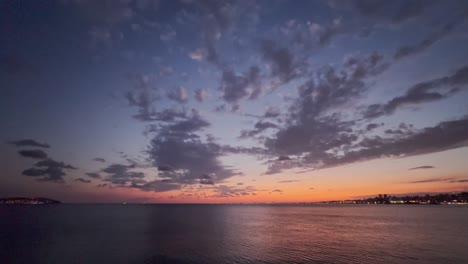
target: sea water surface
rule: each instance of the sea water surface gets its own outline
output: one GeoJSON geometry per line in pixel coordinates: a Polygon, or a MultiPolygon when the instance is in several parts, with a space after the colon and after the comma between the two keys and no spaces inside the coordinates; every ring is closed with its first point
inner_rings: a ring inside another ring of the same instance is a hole
{"type": "Polygon", "coordinates": [[[311,206],[275,205],[73,205],[62,204],[39,206],[0,206],[0,263],[228,263],[432,263],[468,263],[468,206],[357,205],[315,205],[311,206]]]}

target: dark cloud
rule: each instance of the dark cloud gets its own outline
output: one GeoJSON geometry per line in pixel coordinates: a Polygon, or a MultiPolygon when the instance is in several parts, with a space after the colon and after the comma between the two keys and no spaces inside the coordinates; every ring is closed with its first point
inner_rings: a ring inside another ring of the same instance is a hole
{"type": "Polygon", "coordinates": [[[208,94],[207,90],[203,89],[196,89],[194,93],[195,97],[195,99],[199,102],[201,102],[205,101],[208,95],[208,94]]]}
{"type": "Polygon", "coordinates": [[[156,111],[153,105],[154,102],[160,99],[160,96],[157,89],[152,85],[153,79],[151,75],[137,75],[133,82],[133,88],[125,93],[125,98],[130,106],[137,107],[138,111],[134,118],[141,121],[153,121],[158,118],[155,117],[156,111]]]}
{"type": "Polygon", "coordinates": [[[83,178],[78,178],[74,180],[77,182],[86,183],[91,183],[91,181],[83,178]]]}
{"type": "Polygon", "coordinates": [[[418,54],[424,51],[430,47],[438,41],[449,35],[456,27],[466,20],[468,16],[468,11],[465,11],[463,14],[454,20],[444,25],[442,28],[430,35],[426,38],[417,43],[412,45],[408,45],[400,47],[396,52],[394,56],[394,59],[398,60],[406,57],[418,54]]]}
{"type": "Polygon", "coordinates": [[[405,105],[414,104],[418,104],[440,100],[460,91],[462,91],[461,87],[465,87],[468,83],[468,65],[460,68],[454,73],[450,75],[415,84],[408,89],[404,95],[396,97],[384,104],[375,104],[369,105],[362,115],[366,118],[376,118],[385,115],[393,114],[397,109],[405,105]]]}
{"type": "Polygon", "coordinates": [[[340,115],[335,112],[351,103],[367,90],[365,79],[379,74],[387,68],[387,64],[383,61],[383,56],[377,53],[373,53],[369,55],[357,57],[349,56],[340,70],[333,67],[326,67],[317,71],[316,76],[298,88],[299,98],[291,105],[287,125],[279,130],[274,136],[267,139],[265,145],[277,155],[295,155],[313,151],[321,153],[348,145],[358,138],[352,132],[353,121],[342,121],[340,115]]]}
{"type": "Polygon", "coordinates": [[[174,169],[169,166],[165,165],[160,165],[156,168],[158,168],[158,171],[164,172],[165,171],[171,171],[174,169]]]}
{"type": "Polygon", "coordinates": [[[417,166],[419,167],[414,167],[407,170],[412,170],[427,169],[432,169],[436,167],[433,166],[417,166]]]}
{"type": "Polygon", "coordinates": [[[93,161],[95,161],[104,163],[107,161],[103,158],[102,158],[96,157],[98,158],[94,158],[93,161]]]}
{"type": "Polygon", "coordinates": [[[251,186],[247,186],[243,187],[235,186],[220,185],[218,186],[213,187],[216,194],[212,196],[215,197],[235,197],[253,195],[251,196],[256,195],[257,190],[258,191],[255,187],[251,186]]]}
{"type": "Polygon", "coordinates": [[[113,164],[101,170],[109,175],[103,179],[103,180],[111,183],[117,185],[124,187],[136,180],[142,179],[146,176],[141,172],[132,171],[135,167],[135,165],[113,164]]]}
{"type": "Polygon", "coordinates": [[[278,159],[278,161],[287,161],[292,159],[288,156],[279,156],[278,159]]]}
{"type": "Polygon", "coordinates": [[[30,147],[28,146],[35,147],[50,148],[50,145],[49,145],[45,143],[41,143],[36,141],[32,139],[22,139],[24,140],[13,141],[9,142],[9,143],[18,147],[23,147],[25,146],[30,147]]]}
{"type": "Polygon", "coordinates": [[[449,182],[451,183],[468,183],[468,179],[461,179],[457,180],[453,180],[449,182]]]}
{"type": "Polygon", "coordinates": [[[21,150],[17,152],[21,155],[21,156],[36,159],[45,159],[49,156],[44,151],[40,150],[21,150]]]}
{"type": "Polygon", "coordinates": [[[261,46],[261,50],[264,60],[270,65],[271,69],[271,76],[277,78],[283,82],[287,82],[298,75],[299,66],[295,60],[293,54],[286,48],[282,47],[278,47],[274,41],[267,40],[262,42],[261,46]]]}
{"type": "Polygon", "coordinates": [[[281,181],[278,181],[278,183],[287,183],[300,182],[300,180],[285,180],[281,181]]]}
{"type": "Polygon", "coordinates": [[[73,170],[78,169],[74,167],[74,166],[60,162],[50,159],[46,159],[36,163],[34,168],[27,169],[22,172],[23,175],[33,177],[43,177],[38,179],[41,181],[46,181],[60,183],[64,183],[63,177],[67,175],[64,170],[73,169],[73,170]]]}
{"type": "Polygon", "coordinates": [[[160,171],[160,177],[170,179],[171,183],[183,185],[201,183],[205,184],[218,183],[232,176],[240,174],[223,166],[219,160],[220,156],[224,155],[223,148],[219,145],[213,142],[203,142],[197,134],[195,133],[211,125],[206,121],[194,110],[190,116],[183,120],[162,126],[158,129],[157,133],[151,141],[148,152],[154,165],[159,168],[171,168],[171,170],[164,170],[160,171]],[[201,177],[208,174],[209,178],[201,177]]]}
{"type": "Polygon", "coordinates": [[[179,86],[174,89],[170,91],[167,93],[167,97],[171,100],[175,101],[179,103],[186,103],[188,100],[188,95],[187,90],[183,87],[179,86]]]}
{"type": "Polygon", "coordinates": [[[271,122],[259,121],[254,125],[254,129],[252,130],[242,130],[241,133],[240,137],[243,138],[253,137],[257,135],[270,128],[278,128],[278,125],[275,124],[271,122]]]}
{"type": "Polygon", "coordinates": [[[199,183],[201,184],[208,185],[214,185],[214,182],[212,180],[208,179],[200,179],[199,183]]]}
{"type": "Polygon", "coordinates": [[[366,128],[367,131],[370,131],[382,125],[382,124],[371,123],[367,125],[366,128]]]}
{"type": "Polygon", "coordinates": [[[99,173],[90,172],[85,174],[88,175],[86,176],[97,179],[102,177],[101,176],[99,173]]]}
{"type": "Polygon", "coordinates": [[[448,178],[435,178],[420,180],[408,182],[409,183],[417,184],[420,183],[425,183],[442,182],[450,182],[457,181],[452,177],[448,178]]]}
{"type": "Polygon", "coordinates": [[[280,116],[281,114],[281,113],[280,109],[276,107],[271,107],[271,106],[267,108],[263,116],[265,118],[276,118],[280,116]]]}
{"type": "Polygon", "coordinates": [[[256,66],[252,66],[246,74],[242,75],[237,75],[234,71],[230,70],[224,70],[223,72],[220,90],[221,90],[223,94],[222,96],[225,101],[232,104],[243,98],[248,96],[252,96],[251,90],[255,90],[258,84],[259,80],[260,69],[256,66]]]}
{"type": "Polygon", "coordinates": [[[177,183],[173,183],[162,180],[154,180],[156,181],[152,181],[136,186],[131,186],[141,190],[146,191],[159,192],[163,192],[175,190],[179,190],[181,187],[181,185],[177,183]]]}
{"type": "Polygon", "coordinates": [[[435,126],[422,129],[414,133],[403,136],[388,138],[382,138],[378,136],[371,138],[367,138],[358,143],[353,145],[352,148],[360,148],[355,150],[350,150],[342,155],[321,155],[322,157],[313,156],[305,157],[304,160],[308,162],[312,162],[319,167],[329,167],[373,159],[388,157],[402,157],[418,155],[437,152],[468,146],[468,118],[462,119],[442,122],[435,126]]]}

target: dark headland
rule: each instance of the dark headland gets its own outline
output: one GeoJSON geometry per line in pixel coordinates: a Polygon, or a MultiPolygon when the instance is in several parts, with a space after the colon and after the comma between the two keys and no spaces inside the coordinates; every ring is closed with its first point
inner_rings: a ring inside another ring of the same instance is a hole
{"type": "Polygon", "coordinates": [[[35,198],[17,197],[14,197],[10,198],[0,198],[0,204],[22,205],[29,205],[48,204],[60,204],[61,202],[59,201],[46,198],[35,198]]]}

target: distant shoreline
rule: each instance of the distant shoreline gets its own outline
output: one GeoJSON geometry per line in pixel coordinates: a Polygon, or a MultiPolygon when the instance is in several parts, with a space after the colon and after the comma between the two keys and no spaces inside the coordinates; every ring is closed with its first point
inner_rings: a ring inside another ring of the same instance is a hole
{"type": "Polygon", "coordinates": [[[32,205],[53,204],[61,204],[61,202],[57,200],[54,200],[46,198],[39,197],[37,198],[17,197],[13,197],[9,198],[0,198],[0,204],[13,205],[32,205]]]}

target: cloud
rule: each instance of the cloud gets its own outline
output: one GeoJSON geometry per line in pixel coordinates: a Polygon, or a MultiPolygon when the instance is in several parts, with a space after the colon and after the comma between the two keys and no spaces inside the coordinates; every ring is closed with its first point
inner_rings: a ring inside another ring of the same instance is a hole
{"type": "Polygon", "coordinates": [[[196,89],[194,92],[195,99],[199,102],[201,102],[205,101],[208,96],[208,93],[206,89],[196,89]]]}
{"type": "Polygon", "coordinates": [[[435,178],[420,180],[408,182],[409,183],[415,184],[424,183],[442,182],[453,182],[454,180],[454,178],[452,177],[448,178],[435,178]]]}
{"type": "Polygon", "coordinates": [[[154,121],[157,117],[157,113],[153,105],[154,102],[160,99],[160,96],[157,89],[153,86],[153,80],[152,76],[143,74],[139,74],[133,81],[133,85],[132,89],[126,92],[124,96],[130,106],[134,106],[138,109],[138,113],[132,117],[136,119],[142,121],[154,121]]]}
{"type": "Polygon", "coordinates": [[[86,176],[97,179],[102,177],[101,176],[99,173],[89,172],[85,174],[88,175],[86,176]]]}
{"type": "Polygon", "coordinates": [[[178,14],[178,20],[189,26],[195,26],[194,30],[198,32],[203,46],[193,51],[189,54],[192,59],[205,61],[216,64],[219,67],[222,63],[218,49],[219,44],[223,39],[239,31],[245,31],[246,27],[240,28],[241,24],[251,26],[254,24],[255,14],[257,12],[256,3],[240,1],[187,1],[185,11],[178,14]]]}
{"type": "Polygon", "coordinates": [[[400,107],[411,104],[418,104],[440,100],[445,98],[455,93],[462,91],[462,88],[468,84],[468,66],[465,66],[458,69],[453,74],[418,83],[408,88],[404,95],[396,97],[384,104],[372,104],[367,107],[363,114],[364,117],[369,119],[392,114],[400,107]]]}
{"type": "Polygon", "coordinates": [[[243,187],[235,186],[220,185],[218,186],[213,187],[216,194],[211,197],[235,197],[253,195],[251,196],[257,195],[256,193],[258,190],[253,186],[247,186],[243,187]]]}
{"type": "Polygon", "coordinates": [[[104,163],[107,161],[103,158],[102,158],[96,157],[98,158],[94,158],[93,161],[95,161],[104,163]]]}
{"type": "Polygon", "coordinates": [[[277,46],[274,41],[266,40],[261,43],[261,50],[264,60],[270,65],[271,69],[271,76],[277,78],[283,82],[286,82],[292,79],[298,75],[299,66],[295,60],[293,54],[286,48],[277,46]]]}
{"type": "Polygon", "coordinates": [[[242,75],[237,75],[234,71],[230,70],[224,70],[223,72],[220,90],[222,91],[224,100],[229,103],[235,103],[239,100],[249,95],[254,88],[258,84],[259,78],[260,70],[257,66],[252,66],[246,74],[242,75]]]}
{"type": "Polygon", "coordinates": [[[299,182],[302,180],[285,180],[281,181],[278,181],[278,183],[288,183],[299,182]]]}
{"type": "Polygon", "coordinates": [[[257,135],[270,128],[278,128],[278,125],[275,124],[271,122],[258,121],[255,125],[253,130],[242,130],[241,133],[240,137],[243,138],[253,137],[257,135]]]}
{"type": "Polygon", "coordinates": [[[188,100],[188,95],[187,91],[184,87],[180,86],[179,86],[174,89],[170,91],[167,93],[167,97],[171,100],[175,101],[179,103],[186,103],[188,100]]]}
{"type": "Polygon", "coordinates": [[[21,150],[17,152],[21,155],[21,156],[36,159],[45,159],[49,156],[46,155],[48,154],[41,150],[21,150]]]}
{"type": "Polygon", "coordinates": [[[160,39],[163,41],[167,42],[171,41],[175,39],[177,35],[177,32],[170,26],[168,24],[160,35],[160,39]]]}
{"type": "Polygon", "coordinates": [[[352,126],[356,123],[352,121],[343,121],[336,111],[350,104],[368,90],[364,79],[381,74],[387,67],[382,55],[375,52],[365,56],[349,56],[340,69],[329,66],[319,69],[311,79],[298,88],[299,96],[291,105],[287,119],[286,126],[282,127],[272,136],[266,139],[265,146],[276,155],[301,155],[305,153],[321,155],[326,152],[341,148],[350,144],[358,138],[352,131],[352,126]]]}
{"type": "Polygon", "coordinates": [[[284,191],[279,189],[275,189],[271,191],[270,194],[273,193],[278,193],[282,194],[283,192],[284,191]]]}
{"type": "Polygon", "coordinates": [[[190,51],[189,57],[194,60],[199,61],[204,61],[208,59],[209,55],[208,51],[207,50],[202,48],[197,48],[199,49],[196,49],[191,52],[190,51]]]}
{"type": "Polygon", "coordinates": [[[35,147],[50,148],[50,145],[49,145],[45,143],[41,143],[36,141],[32,139],[22,139],[24,140],[13,141],[9,142],[9,143],[18,147],[22,147],[27,146],[35,147]]]}
{"type": "Polygon", "coordinates": [[[78,169],[74,167],[74,166],[60,162],[51,159],[48,159],[37,162],[34,166],[36,167],[27,169],[22,172],[23,175],[33,177],[43,177],[38,179],[40,181],[61,183],[65,183],[63,178],[66,174],[64,170],[73,170],[78,169]]]}
{"type": "Polygon", "coordinates": [[[275,107],[269,106],[266,110],[263,116],[263,118],[276,118],[280,116],[281,114],[281,110],[277,107],[275,107]]]}
{"type": "Polygon", "coordinates": [[[308,23],[309,31],[316,36],[318,43],[322,46],[324,46],[330,43],[333,38],[334,37],[342,32],[341,18],[336,18],[338,19],[334,19],[332,23],[330,24],[321,25],[317,23],[308,23]]]}
{"type": "Polygon", "coordinates": [[[436,167],[433,166],[417,166],[419,167],[414,167],[407,170],[412,170],[427,169],[432,169],[436,167]]]}
{"type": "Polygon", "coordinates": [[[179,190],[181,188],[181,184],[168,182],[161,180],[154,180],[156,181],[151,181],[143,184],[139,186],[132,186],[134,187],[144,191],[163,192],[175,190],[179,190]]]}
{"type": "Polygon", "coordinates": [[[369,131],[373,130],[378,127],[382,125],[382,124],[371,123],[366,126],[366,130],[369,131]]]}
{"type": "Polygon", "coordinates": [[[101,170],[101,171],[109,175],[103,179],[103,180],[122,187],[128,186],[128,185],[135,181],[143,179],[145,177],[144,173],[132,171],[135,167],[135,165],[113,164],[101,170]]]}
{"type": "Polygon", "coordinates": [[[171,183],[184,185],[201,183],[204,184],[213,184],[221,182],[226,179],[239,173],[227,168],[221,164],[218,158],[224,155],[223,148],[219,145],[213,142],[203,142],[196,133],[211,125],[201,117],[198,112],[193,110],[190,116],[183,120],[160,126],[150,144],[148,152],[152,161],[154,166],[160,168],[160,176],[168,179],[171,183]]]}
{"type": "Polygon", "coordinates": [[[468,11],[466,11],[460,16],[459,16],[454,20],[446,24],[439,30],[435,32],[419,42],[415,44],[411,45],[406,45],[399,48],[394,55],[394,59],[398,60],[406,57],[418,54],[424,51],[440,40],[447,36],[459,25],[465,20],[468,15],[468,11]]]}
{"type": "Polygon", "coordinates": [[[76,182],[87,183],[91,183],[91,181],[86,179],[80,178],[75,179],[76,182]]]}
{"type": "Polygon", "coordinates": [[[278,161],[288,161],[292,159],[288,156],[279,156],[278,159],[278,161]]]}
{"type": "Polygon", "coordinates": [[[304,157],[304,161],[311,162],[318,167],[331,167],[355,162],[388,157],[404,157],[432,153],[468,146],[468,117],[460,119],[442,122],[433,127],[428,127],[407,135],[390,138],[382,138],[378,136],[371,138],[367,138],[358,143],[352,145],[353,150],[348,151],[342,155],[333,155],[322,153],[322,157],[312,156],[304,157]]]}

